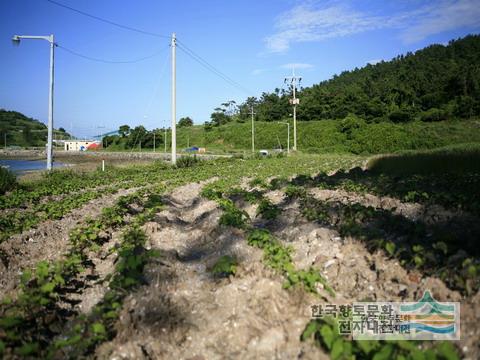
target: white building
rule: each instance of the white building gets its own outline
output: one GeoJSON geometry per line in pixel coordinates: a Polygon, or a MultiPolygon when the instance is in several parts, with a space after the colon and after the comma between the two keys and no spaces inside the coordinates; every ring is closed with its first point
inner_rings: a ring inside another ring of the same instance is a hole
{"type": "Polygon", "coordinates": [[[65,140],[64,145],[64,150],[67,151],[80,151],[93,150],[97,149],[101,146],[101,142],[99,141],[87,140],[65,140]]]}

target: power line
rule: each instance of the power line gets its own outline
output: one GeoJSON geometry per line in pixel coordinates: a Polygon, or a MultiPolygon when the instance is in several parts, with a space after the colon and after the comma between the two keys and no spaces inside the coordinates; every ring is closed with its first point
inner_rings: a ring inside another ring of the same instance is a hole
{"type": "Polygon", "coordinates": [[[207,69],[216,75],[221,78],[229,84],[234,87],[251,96],[252,92],[247,89],[231,78],[216,68],[189,48],[181,41],[177,40],[178,46],[182,51],[188,55],[194,60],[207,69]]]}
{"type": "Polygon", "coordinates": [[[119,61],[102,59],[100,58],[96,58],[85,55],[82,54],[60,45],[56,44],[56,46],[65,51],[73,55],[92,61],[105,63],[112,64],[118,64],[137,63],[154,57],[159,55],[167,49],[169,47],[166,47],[159,51],[147,56],[136,59],[130,60],[121,60],[119,61]]]}
{"type": "Polygon", "coordinates": [[[164,35],[147,31],[140,29],[121,24],[110,20],[99,17],[71,7],[67,5],[57,2],[53,0],[45,0],[48,2],[55,5],[72,11],[91,18],[111,25],[116,26],[123,29],[147,35],[164,38],[169,38],[169,36],[164,35]]]}

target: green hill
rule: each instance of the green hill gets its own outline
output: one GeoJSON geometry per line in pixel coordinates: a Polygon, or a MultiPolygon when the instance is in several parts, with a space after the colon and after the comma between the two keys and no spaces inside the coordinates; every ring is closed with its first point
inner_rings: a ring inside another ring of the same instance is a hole
{"type": "MultiPolygon", "coordinates": [[[[347,118],[341,121],[333,120],[298,122],[298,150],[306,152],[345,152],[374,154],[396,152],[402,150],[408,150],[431,149],[456,144],[480,142],[480,120],[460,121],[444,121],[433,123],[427,123],[416,121],[404,124],[396,124],[389,122],[369,124],[355,117],[347,118]]],[[[196,126],[177,129],[177,145],[180,149],[189,146],[205,147],[209,150],[231,152],[251,149],[251,125],[247,123],[231,123],[206,130],[204,126],[196,126]]],[[[281,147],[287,149],[287,125],[271,122],[256,122],[256,132],[255,141],[257,150],[262,148],[269,149],[281,147]]],[[[293,132],[291,126],[290,137],[290,146],[293,146],[293,132]]]]}
{"type": "MultiPolygon", "coordinates": [[[[383,61],[374,65],[369,64],[362,68],[343,72],[327,80],[306,88],[298,89],[300,104],[297,108],[298,120],[309,121],[336,119],[344,119],[348,114],[353,114],[369,122],[393,121],[397,123],[411,121],[417,119],[428,122],[452,119],[466,119],[480,116],[480,35],[469,35],[464,38],[450,42],[447,46],[435,44],[413,53],[398,56],[389,61],[383,61]]],[[[221,125],[231,121],[248,121],[251,104],[255,109],[257,121],[278,121],[288,116],[292,111],[288,101],[291,96],[291,89],[276,89],[272,92],[264,92],[259,98],[251,97],[238,106],[229,100],[211,114],[211,125],[221,125]]]]}
{"type": "MultiPolygon", "coordinates": [[[[30,118],[19,112],[0,109],[0,142],[2,149],[5,145],[5,140],[8,147],[44,147],[47,140],[47,126],[36,119],[30,118]]],[[[63,139],[68,138],[71,136],[63,130],[55,130],[54,132],[56,139],[63,139]]]]}

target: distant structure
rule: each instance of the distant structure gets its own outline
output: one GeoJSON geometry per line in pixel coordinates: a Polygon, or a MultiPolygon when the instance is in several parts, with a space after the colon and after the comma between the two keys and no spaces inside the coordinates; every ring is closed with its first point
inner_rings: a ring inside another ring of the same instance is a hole
{"type": "Polygon", "coordinates": [[[101,148],[101,143],[100,141],[90,140],[65,140],[64,145],[64,150],[67,151],[79,151],[96,150],[100,148],[101,148]]]}

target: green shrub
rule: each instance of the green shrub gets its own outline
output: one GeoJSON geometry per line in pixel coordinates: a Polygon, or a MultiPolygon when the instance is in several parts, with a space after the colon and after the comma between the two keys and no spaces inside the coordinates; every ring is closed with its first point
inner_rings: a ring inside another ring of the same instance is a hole
{"type": "Polygon", "coordinates": [[[424,122],[430,122],[446,120],[448,119],[448,114],[446,111],[435,108],[433,108],[421,113],[420,116],[420,120],[424,122]]]}
{"type": "Polygon", "coordinates": [[[357,117],[354,115],[350,114],[338,123],[338,130],[342,133],[346,134],[347,135],[347,139],[351,139],[353,132],[357,130],[366,126],[366,124],[364,120],[357,117]]]}
{"type": "Polygon", "coordinates": [[[176,166],[178,168],[186,168],[191,167],[197,164],[200,160],[194,155],[195,156],[182,156],[177,159],[176,166]]]}
{"type": "Polygon", "coordinates": [[[412,120],[412,116],[409,112],[401,110],[395,110],[390,113],[389,116],[390,121],[394,122],[395,123],[403,123],[408,122],[412,120]]]}
{"type": "Polygon", "coordinates": [[[0,167],[0,194],[3,194],[8,191],[12,189],[16,186],[16,178],[14,174],[6,168],[0,167]]]}

